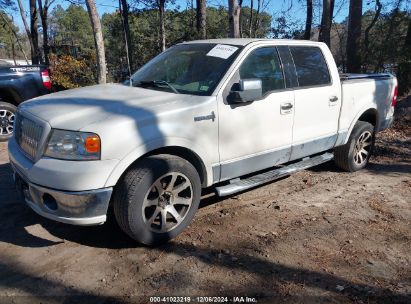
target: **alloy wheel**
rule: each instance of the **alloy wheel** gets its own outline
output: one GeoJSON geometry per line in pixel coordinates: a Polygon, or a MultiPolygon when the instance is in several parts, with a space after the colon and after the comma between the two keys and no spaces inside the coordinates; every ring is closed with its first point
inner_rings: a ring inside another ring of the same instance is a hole
{"type": "Polygon", "coordinates": [[[177,172],[170,172],[156,180],[151,186],[147,193],[143,202],[143,216],[144,222],[152,232],[161,233],[167,232],[177,227],[185,218],[193,202],[193,191],[191,182],[184,174],[177,172]]]}
{"type": "Polygon", "coordinates": [[[366,162],[371,151],[372,143],[372,136],[371,132],[368,131],[364,131],[359,137],[355,144],[354,151],[354,162],[359,166],[365,163],[366,162]]]}
{"type": "Polygon", "coordinates": [[[12,112],[8,110],[4,109],[0,109],[0,135],[9,135],[13,133],[14,127],[15,114],[12,112]]]}

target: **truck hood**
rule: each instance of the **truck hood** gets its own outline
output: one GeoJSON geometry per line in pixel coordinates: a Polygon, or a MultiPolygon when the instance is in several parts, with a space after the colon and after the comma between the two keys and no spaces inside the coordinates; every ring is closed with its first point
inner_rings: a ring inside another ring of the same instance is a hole
{"type": "Polygon", "coordinates": [[[105,84],[64,91],[39,97],[25,102],[20,105],[19,109],[24,112],[28,112],[37,117],[49,123],[53,128],[72,130],[79,130],[89,125],[100,122],[122,117],[135,120],[141,120],[147,117],[155,117],[169,111],[174,111],[188,106],[187,102],[192,101],[194,96],[190,95],[170,93],[156,90],[145,89],[136,87],[130,87],[118,84],[105,84]]]}

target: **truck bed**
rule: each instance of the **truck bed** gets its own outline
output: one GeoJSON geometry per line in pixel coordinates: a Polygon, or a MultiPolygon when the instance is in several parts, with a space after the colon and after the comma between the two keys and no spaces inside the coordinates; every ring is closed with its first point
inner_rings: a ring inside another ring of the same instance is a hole
{"type": "Polygon", "coordinates": [[[363,105],[373,104],[373,108],[375,108],[378,114],[378,117],[376,123],[376,132],[386,128],[393,114],[392,100],[394,88],[396,84],[395,77],[390,74],[340,74],[343,101],[341,109],[340,124],[340,130],[349,130],[352,122],[358,120],[357,114],[364,112],[363,105]]]}
{"type": "Polygon", "coordinates": [[[351,80],[364,79],[384,79],[391,78],[392,76],[392,75],[387,73],[371,74],[355,74],[347,73],[344,73],[340,74],[340,80],[343,81],[351,80]]]}
{"type": "Polygon", "coordinates": [[[47,71],[48,76],[48,71],[46,65],[20,65],[18,66],[0,66],[0,99],[16,105],[24,101],[38,96],[50,93],[50,88],[46,87],[42,76],[42,72],[47,71]]]}

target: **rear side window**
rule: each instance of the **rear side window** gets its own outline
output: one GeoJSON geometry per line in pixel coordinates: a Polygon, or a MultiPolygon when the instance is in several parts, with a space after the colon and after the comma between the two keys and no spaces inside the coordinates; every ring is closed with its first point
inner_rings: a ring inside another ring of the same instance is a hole
{"type": "Polygon", "coordinates": [[[298,81],[300,87],[308,86],[325,85],[330,84],[331,80],[327,64],[321,50],[317,47],[299,47],[290,47],[297,73],[298,81]]]}
{"type": "Polygon", "coordinates": [[[283,74],[278,55],[276,48],[272,47],[264,47],[255,50],[249,54],[242,64],[239,71],[241,79],[261,79],[262,83],[262,90],[263,95],[268,92],[281,89],[285,87],[283,74]]]}

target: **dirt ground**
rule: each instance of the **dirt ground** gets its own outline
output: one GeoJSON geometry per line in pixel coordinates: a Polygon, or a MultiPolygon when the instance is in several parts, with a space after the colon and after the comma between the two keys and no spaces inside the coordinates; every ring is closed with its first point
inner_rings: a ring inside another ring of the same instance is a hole
{"type": "Polygon", "coordinates": [[[411,118],[405,112],[404,102],[394,128],[378,135],[375,155],[366,169],[356,173],[342,172],[331,162],[250,191],[224,199],[219,198],[211,193],[203,196],[200,209],[190,227],[172,242],[157,248],[141,247],[124,235],[113,221],[98,227],[77,227],[53,222],[36,215],[16,197],[7,156],[7,146],[3,143],[0,147],[0,303],[78,303],[100,303],[123,302],[150,303],[150,296],[248,296],[262,303],[411,303],[411,118]]]}

